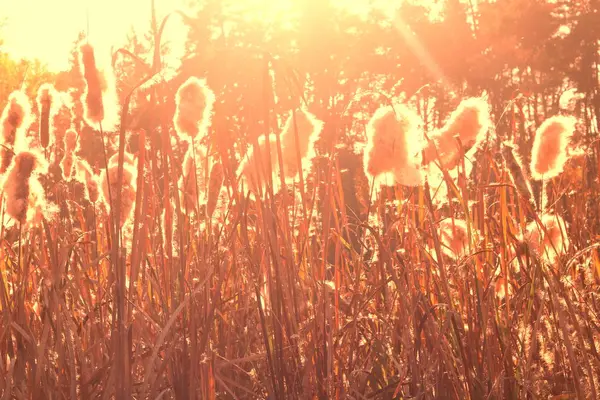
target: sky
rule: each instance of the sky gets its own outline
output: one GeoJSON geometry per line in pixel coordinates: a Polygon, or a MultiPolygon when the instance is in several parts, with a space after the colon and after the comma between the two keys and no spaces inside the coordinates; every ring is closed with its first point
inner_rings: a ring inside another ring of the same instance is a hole
{"type": "MultiPolygon", "coordinates": [[[[8,52],[13,59],[27,58],[31,59],[36,58],[47,64],[51,71],[56,72],[68,69],[69,58],[75,41],[81,31],[89,33],[89,42],[94,45],[97,60],[103,60],[102,64],[109,60],[111,46],[117,48],[123,46],[132,28],[141,35],[150,29],[151,9],[151,0],[0,0],[0,38],[4,43],[0,48],[0,52],[8,52]]],[[[280,18],[285,6],[301,0],[222,0],[228,3],[253,10],[266,19],[280,18]]],[[[391,15],[399,3],[389,0],[332,0],[332,4],[362,16],[370,9],[377,8],[391,15]]],[[[168,22],[162,40],[170,43],[173,57],[177,58],[178,54],[182,54],[186,33],[180,20],[176,17],[168,22]]],[[[157,15],[159,21],[170,12],[177,9],[190,13],[183,5],[194,1],[188,0],[155,0],[157,15]]],[[[441,0],[421,0],[429,2],[430,6],[442,4],[441,0]]],[[[200,5],[203,0],[196,0],[200,5]]]]}
{"type": "MultiPolygon", "coordinates": [[[[150,0],[0,0],[0,20],[4,24],[0,28],[0,38],[4,43],[0,48],[0,52],[8,52],[12,58],[37,58],[48,64],[49,69],[56,72],[67,69],[71,50],[80,31],[88,32],[88,14],[89,16],[89,40],[96,48],[96,52],[106,55],[110,54],[110,45],[118,47],[124,44],[132,27],[139,32],[149,31],[151,13],[150,0]]],[[[155,0],[158,17],[162,17],[182,4],[184,0],[155,0]]],[[[173,30],[180,24],[169,22],[164,35],[174,34],[173,30]]]]}

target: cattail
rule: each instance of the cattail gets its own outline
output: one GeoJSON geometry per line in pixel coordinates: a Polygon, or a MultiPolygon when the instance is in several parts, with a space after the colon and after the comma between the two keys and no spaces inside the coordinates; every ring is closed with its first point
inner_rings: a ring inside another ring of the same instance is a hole
{"type": "Polygon", "coordinates": [[[204,162],[206,158],[205,150],[201,146],[197,146],[193,153],[193,149],[189,148],[184,157],[182,165],[182,175],[178,182],[178,187],[181,194],[182,202],[182,207],[189,212],[196,210],[198,204],[204,204],[206,197],[206,179],[204,167],[204,162]],[[195,153],[196,159],[194,163],[194,154],[195,153]]]}
{"type": "Polygon", "coordinates": [[[135,204],[136,190],[136,172],[133,166],[125,163],[123,166],[123,180],[119,183],[118,177],[118,166],[114,164],[108,166],[108,176],[106,169],[102,175],[102,192],[103,198],[110,203],[106,205],[109,210],[116,204],[118,191],[121,190],[121,200],[119,221],[122,228],[131,219],[133,210],[135,204]]]}
{"type": "MultiPolygon", "coordinates": [[[[271,162],[270,169],[274,173],[277,163],[277,148],[275,135],[269,135],[268,140],[266,136],[258,137],[258,148],[260,156],[263,165],[259,165],[257,153],[252,148],[248,153],[246,157],[240,164],[236,175],[241,176],[246,191],[250,190],[257,194],[262,194],[257,192],[261,181],[263,188],[268,180],[265,171],[268,171],[269,166],[267,165],[268,157],[267,151],[270,151],[270,158],[271,162]]],[[[273,179],[274,191],[278,188],[278,183],[276,179],[273,179]]]]}
{"type": "MultiPolygon", "coordinates": [[[[125,150],[123,159],[125,164],[132,166],[132,167],[136,167],[136,161],[134,156],[130,153],[126,151],[125,150]]],[[[119,153],[117,152],[110,157],[108,161],[108,166],[118,166],[118,163],[119,153]]]]}
{"type": "Polygon", "coordinates": [[[524,241],[528,244],[530,249],[534,250],[538,255],[548,262],[552,264],[558,255],[566,251],[569,246],[569,240],[567,234],[567,227],[565,222],[560,216],[551,214],[544,214],[540,219],[543,228],[535,221],[528,224],[524,236],[524,241]]]}
{"type": "Polygon", "coordinates": [[[526,175],[521,159],[514,153],[514,149],[511,144],[504,142],[502,145],[502,155],[505,161],[511,178],[520,196],[528,202],[532,208],[532,210],[535,210],[535,205],[533,193],[530,182],[526,175]]]}
{"type": "Polygon", "coordinates": [[[50,139],[53,150],[50,154],[52,161],[58,163],[62,160],[64,153],[64,138],[66,133],[73,125],[74,115],[72,97],[66,93],[58,92],[54,103],[57,109],[56,113],[52,119],[50,126],[53,127],[53,133],[50,139]]]}
{"type": "Polygon", "coordinates": [[[74,153],[77,149],[78,151],[79,143],[79,137],[77,132],[73,129],[69,129],[65,134],[64,139],[64,146],[65,152],[74,153]]]}
{"type": "Polygon", "coordinates": [[[442,246],[442,251],[447,255],[451,257],[459,257],[467,254],[469,250],[469,240],[466,220],[460,219],[445,219],[439,223],[438,231],[442,246]]]}
{"type": "Polygon", "coordinates": [[[64,149],[65,149],[63,157],[61,161],[61,167],[63,175],[63,179],[70,180],[73,176],[73,168],[75,157],[76,159],[75,153],[79,146],[78,139],[78,135],[76,131],[70,128],[65,134],[64,139],[64,149]]]}
{"type": "Polygon", "coordinates": [[[207,86],[205,80],[194,77],[189,77],[179,88],[176,94],[176,111],[174,117],[174,125],[177,133],[181,136],[186,135],[193,139],[199,135],[202,137],[206,135],[211,119],[213,105],[215,101],[215,95],[207,86]]]}
{"type": "Polygon", "coordinates": [[[460,159],[460,152],[456,138],[457,136],[464,148],[469,148],[482,142],[491,124],[489,106],[482,98],[469,98],[462,101],[457,108],[452,114],[446,124],[440,129],[432,133],[430,141],[424,151],[424,163],[427,164],[436,159],[436,151],[444,168],[453,169],[458,163],[460,159]]]}
{"type": "Polygon", "coordinates": [[[2,174],[6,172],[10,165],[14,154],[14,148],[24,136],[31,122],[30,118],[31,112],[31,107],[27,97],[22,91],[16,91],[10,94],[7,105],[4,110],[0,119],[0,123],[2,146],[0,150],[1,161],[0,166],[0,173],[2,174]]]}
{"type": "Polygon", "coordinates": [[[93,47],[89,44],[84,44],[80,47],[81,63],[83,75],[86,82],[85,101],[83,102],[85,106],[85,118],[90,125],[97,125],[104,119],[104,108],[102,96],[102,88],[100,72],[97,68],[93,47]]]}
{"type": "Polygon", "coordinates": [[[364,162],[365,172],[369,178],[379,180],[391,175],[396,183],[409,186],[415,186],[421,184],[421,172],[419,168],[422,142],[422,135],[419,129],[420,119],[414,112],[401,104],[395,108],[388,106],[380,107],[373,116],[367,126],[367,145],[364,155],[364,162]]]}
{"type": "Polygon", "coordinates": [[[106,130],[113,130],[117,125],[119,116],[118,107],[118,100],[111,70],[107,68],[103,71],[99,71],[93,47],[89,44],[84,44],[80,46],[80,61],[81,71],[84,77],[86,84],[83,103],[84,107],[84,118],[88,125],[97,128],[101,125],[106,130]]]}
{"type": "Polygon", "coordinates": [[[568,152],[568,146],[571,138],[575,131],[575,125],[576,121],[574,117],[560,116],[554,116],[545,120],[536,131],[532,149],[530,166],[532,178],[538,180],[547,179],[551,179],[559,175],[563,170],[563,168],[569,157],[568,152]]]}
{"type": "Polygon", "coordinates": [[[284,169],[284,174],[286,178],[294,178],[298,172],[298,163],[297,158],[299,153],[302,165],[311,160],[314,156],[314,145],[318,138],[323,128],[323,122],[318,120],[315,116],[304,109],[299,110],[301,111],[291,114],[287,120],[280,137],[282,150],[284,169]],[[296,131],[298,138],[298,142],[296,142],[296,131]]]}
{"type": "Polygon", "coordinates": [[[571,88],[562,93],[559,99],[559,106],[562,110],[566,110],[570,111],[574,110],[577,101],[581,100],[585,98],[585,93],[578,93],[576,88],[571,88]]]}
{"type": "Polygon", "coordinates": [[[210,173],[210,177],[208,187],[207,205],[206,210],[208,216],[211,218],[214,212],[220,195],[224,177],[224,173],[223,168],[221,163],[215,163],[212,168],[210,173]]]}
{"type": "Polygon", "coordinates": [[[29,152],[21,152],[15,156],[10,170],[4,184],[4,190],[6,198],[6,212],[9,216],[22,223],[26,222],[27,213],[30,200],[30,179],[35,170],[38,165],[38,157],[35,153],[29,152]]]}
{"type": "Polygon", "coordinates": [[[57,93],[52,84],[44,84],[40,86],[37,95],[37,103],[40,116],[39,127],[39,137],[41,146],[45,149],[49,146],[53,138],[53,125],[54,119],[60,108],[57,103],[57,93]]]}
{"type": "Polygon", "coordinates": [[[93,172],[91,167],[87,161],[83,159],[78,158],[75,166],[76,176],[76,180],[83,184],[85,188],[85,193],[87,200],[92,203],[96,203],[99,199],[100,194],[99,189],[98,182],[98,178],[93,172]]]}
{"type": "MultiPolygon", "coordinates": [[[[41,183],[38,177],[35,174],[29,178],[29,204],[27,214],[25,227],[30,226],[37,226],[44,220],[51,220],[59,213],[59,207],[55,204],[47,200],[43,185],[41,183]]],[[[39,166],[36,172],[40,171],[39,166]]]]}

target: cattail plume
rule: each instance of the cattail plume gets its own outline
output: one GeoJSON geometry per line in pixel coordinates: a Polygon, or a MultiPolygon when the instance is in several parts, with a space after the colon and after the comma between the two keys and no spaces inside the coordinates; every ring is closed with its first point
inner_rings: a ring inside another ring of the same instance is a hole
{"type": "Polygon", "coordinates": [[[6,172],[10,165],[14,155],[14,149],[21,139],[25,137],[25,133],[31,122],[31,106],[27,97],[22,91],[16,91],[10,94],[7,104],[0,118],[0,123],[2,146],[0,149],[0,155],[1,159],[0,166],[0,173],[2,174],[6,172]]]}
{"type": "Polygon", "coordinates": [[[460,219],[445,219],[439,223],[438,232],[441,242],[443,252],[450,257],[460,257],[466,255],[469,250],[469,240],[467,226],[467,221],[460,219]]]}
{"type": "Polygon", "coordinates": [[[123,179],[119,183],[118,174],[118,165],[112,164],[108,166],[108,169],[103,172],[101,180],[102,196],[109,203],[105,205],[109,210],[116,205],[118,195],[118,191],[121,191],[121,198],[119,222],[121,228],[131,220],[135,203],[136,191],[136,171],[132,165],[125,163],[123,165],[123,179]]]}
{"type": "Polygon", "coordinates": [[[282,149],[285,178],[294,178],[298,172],[298,155],[300,156],[301,164],[308,162],[314,157],[314,144],[318,139],[324,124],[305,109],[301,110],[290,115],[285,124],[280,137],[282,149]],[[297,134],[297,142],[296,139],[296,132],[297,134]]]}
{"type": "Polygon", "coordinates": [[[193,139],[200,135],[200,137],[205,136],[210,125],[213,106],[215,101],[215,95],[207,85],[205,80],[194,77],[189,77],[179,88],[176,94],[176,111],[174,117],[174,126],[179,136],[187,136],[193,139]]]}
{"type": "MultiPolygon", "coordinates": [[[[264,136],[258,137],[258,151],[251,149],[238,167],[237,175],[240,176],[246,192],[251,191],[258,195],[263,195],[258,191],[260,186],[265,187],[268,180],[268,171],[274,172],[277,165],[277,144],[275,135],[269,135],[269,137],[264,136]],[[270,165],[268,165],[269,156],[266,152],[270,152],[270,165]],[[260,164],[258,154],[258,153],[260,153],[260,164]]],[[[278,183],[276,179],[273,179],[274,191],[278,188],[278,183]]]]}
{"type": "Polygon", "coordinates": [[[73,126],[74,116],[74,104],[71,96],[69,93],[57,92],[57,95],[54,99],[53,105],[56,105],[56,112],[51,119],[50,126],[51,130],[50,137],[50,145],[52,149],[49,156],[51,159],[52,163],[58,163],[62,160],[64,153],[64,138],[67,131],[73,126]]]}
{"type": "Polygon", "coordinates": [[[452,169],[457,166],[460,159],[460,151],[456,138],[458,138],[463,147],[469,148],[482,142],[491,124],[489,107],[488,103],[481,98],[475,97],[463,100],[452,114],[444,126],[430,135],[430,141],[424,151],[423,163],[426,164],[433,162],[436,158],[436,153],[438,155],[443,167],[448,169],[452,169]]]}
{"type": "Polygon", "coordinates": [[[86,43],[80,46],[80,62],[81,72],[86,83],[85,92],[84,91],[82,102],[84,106],[84,118],[87,124],[97,129],[101,127],[105,130],[111,131],[115,129],[118,124],[119,116],[119,108],[114,76],[110,67],[99,69],[94,49],[91,45],[86,43]]]}
{"type": "Polygon", "coordinates": [[[39,138],[41,146],[45,149],[48,147],[53,140],[53,122],[60,108],[58,104],[57,92],[52,84],[44,84],[40,86],[37,95],[37,102],[39,113],[39,138]]]}
{"type": "Polygon", "coordinates": [[[69,180],[73,177],[74,171],[73,167],[76,156],[75,154],[79,146],[78,135],[76,131],[72,129],[68,129],[64,136],[64,154],[60,164],[64,180],[69,180]]]}
{"type": "Polygon", "coordinates": [[[104,118],[104,106],[102,96],[102,79],[100,71],[97,69],[94,49],[91,45],[86,43],[80,46],[80,53],[82,70],[86,85],[83,104],[85,105],[85,118],[89,124],[94,126],[102,122],[104,118]]]}
{"type": "Polygon", "coordinates": [[[524,236],[524,241],[530,246],[528,247],[537,253],[541,258],[550,263],[554,262],[558,255],[562,254],[568,249],[570,241],[567,235],[567,226],[565,222],[560,216],[551,214],[545,214],[540,218],[541,226],[535,221],[528,224],[524,236]]]}
{"type": "Polygon", "coordinates": [[[574,117],[560,116],[554,116],[545,120],[539,127],[536,132],[532,148],[530,169],[532,178],[538,180],[547,179],[551,179],[562,173],[565,164],[569,158],[568,148],[570,140],[574,133],[576,121],[574,117]]]}
{"type": "Polygon", "coordinates": [[[384,106],[378,109],[367,125],[367,145],[364,155],[364,166],[367,177],[379,180],[391,177],[397,183],[409,186],[418,186],[421,182],[421,172],[419,167],[422,142],[422,134],[419,129],[420,119],[414,112],[402,105],[401,105],[394,108],[390,106],[384,106]]]}
{"type": "Polygon", "coordinates": [[[46,198],[46,194],[43,186],[38,177],[35,174],[29,178],[29,204],[27,214],[25,227],[30,226],[39,226],[43,220],[51,220],[59,213],[59,207],[55,204],[51,202],[46,198]]]}
{"type": "MultiPolygon", "coordinates": [[[[123,160],[124,164],[128,165],[137,169],[137,163],[135,157],[130,153],[126,151],[124,153],[123,160]]],[[[119,153],[117,152],[110,157],[108,161],[108,166],[118,166],[119,153]]]]}
{"type": "Polygon", "coordinates": [[[98,177],[93,172],[91,167],[88,162],[84,159],[77,159],[75,166],[76,175],[75,176],[76,180],[83,184],[85,188],[85,193],[87,200],[94,204],[99,200],[100,194],[98,181],[98,177]]]}
{"type": "Polygon", "coordinates": [[[571,88],[562,93],[559,99],[559,107],[563,110],[574,111],[577,102],[585,98],[585,93],[578,93],[577,88],[571,88]]]}
{"type": "Polygon", "coordinates": [[[77,149],[78,151],[79,143],[79,136],[77,132],[73,129],[69,129],[65,134],[64,139],[64,146],[65,152],[74,153],[77,149]]]}
{"type": "Polygon", "coordinates": [[[10,217],[24,224],[26,220],[30,198],[30,179],[35,169],[38,165],[38,156],[31,152],[21,152],[15,156],[7,177],[4,183],[4,190],[6,198],[6,212],[10,217]]]}

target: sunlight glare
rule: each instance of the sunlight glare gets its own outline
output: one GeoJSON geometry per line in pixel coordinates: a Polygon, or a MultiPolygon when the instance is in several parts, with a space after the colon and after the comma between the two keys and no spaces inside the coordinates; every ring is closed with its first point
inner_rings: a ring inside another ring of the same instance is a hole
{"type": "MultiPolygon", "coordinates": [[[[99,57],[109,59],[110,51],[126,44],[128,35],[134,32],[141,36],[150,30],[151,12],[151,0],[52,0],[24,0],[20,2],[0,2],[0,15],[5,16],[5,22],[0,25],[0,39],[4,42],[0,51],[9,53],[13,58],[40,59],[52,72],[68,69],[70,55],[79,32],[87,33],[91,44],[95,46],[99,57]]],[[[222,0],[221,5],[222,15],[241,15],[242,21],[260,23],[272,29],[290,29],[298,20],[300,8],[306,3],[300,0],[222,0]]],[[[397,16],[400,3],[386,0],[330,0],[332,7],[366,19],[375,11],[386,17],[381,23],[393,23],[397,16]]],[[[162,43],[168,43],[172,50],[165,63],[169,68],[177,68],[179,59],[183,56],[187,29],[176,15],[166,25],[162,43]]],[[[186,0],[155,0],[158,23],[169,13],[175,10],[185,10],[186,0]]],[[[421,3],[429,7],[434,15],[438,15],[445,1],[431,0],[421,3]]],[[[227,28],[236,26],[236,21],[224,19],[223,24],[227,28]]]]}
{"type": "MultiPolygon", "coordinates": [[[[89,40],[96,48],[99,56],[109,59],[111,48],[117,48],[126,44],[128,35],[132,30],[139,34],[144,34],[150,30],[151,13],[150,0],[104,0],[100,1],[92,0],[83,1],[79,0],[25,0],[18,2],[0,2],[0,14],[6,18],[0,29],[0,39],[4,42],[0,51],[9,53],[15,59],[23,58],[32,59],[37,58],[46,63],[51,71],[59,71],[68,69],[70,56],[79,33],[89,32],[89,40]]],[[[156,4],[158,23],[168,13],[183,5],[183,0],[156,0],[156,4]]],[[[171,21],[166,27],[164,41],[183,43],[186,35],[176,28],[184,24],[171,21]]]]}

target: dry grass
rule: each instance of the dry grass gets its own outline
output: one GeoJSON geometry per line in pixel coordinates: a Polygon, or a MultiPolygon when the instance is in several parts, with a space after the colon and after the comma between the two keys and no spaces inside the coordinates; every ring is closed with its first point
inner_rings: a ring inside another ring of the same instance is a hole
{"type": "MultiPolygon", "coordinates": [[[[74,150],[67,155],[82,178],[70,180],[48,173],[43,186],[61,208],[52,218],[40,212],[28,227],[3,225],[0,249],[0,399],[119,398],[279,399],[508,398],[596,398],[600,385],[600,306],[599,302],[600,258],[593,225],[583,219],[599,189],[595,179],[576,196],[564,191],[571,183],[560,175],[546,185],[548,209],[535,210],[530,185],[519,191],[510,175],[516,161],[505,165],[499,141],[480,146],[469,161],[459,140],[457,170],[441,172],[449,198],[434,207],[429,181],[415,187],[385,186],[372,197],[360,166],[348,184],[339,146],[319,151],[308,174],[302,164],[304,154],[294,154],[298,174],[293,183],[271,170],[285,170],[283,139],[268,127],[272,112],[268,102],[264,103],[266,134],[273,133],[271,146],[254,142],[252,164],[258,196],[243,190],[236,170],[245,153],[234,156],[205,144],[198,135],[184,150],[175,145],[172,114],[156,128],[162,140],[150,141],[150,132],[137,132],[137,153],[129,154],[129,95],[125,100],[115,149],[96,118],[105,153],[101,170],[78,163],[74,150]],[[193,202],[178,192],[186,175],[208,184],[187,190],[196,195],[193,202]],[[104,176],[101,189],[107,204],[87,200],[99,191],[98,176],[104,176]],[[549,214],[561,216],[560,223],[550,223],[549,214]],[[350,207],[349,192],[360,200],[350,207]],[[204,177],[187,172],[191,165],[204,177]],[[541,245],[552,257],[536,252],[541,245]]],[[[598,163],[597,149],[591,146],[581,168],[587,171],[598,163]]],[[[300,140],[296,125],[289,122],[286,134],[300,140]]],[[[160,106],[159,86],[151,96],[160,106]]],[[[362,155],[351,154],[350,158],[361,164],[362,155]]],[[[334,122],[324,118],[324,132],[334,122]]],[[[442,162],[436,155],[427,162],[442,162]]]]}

